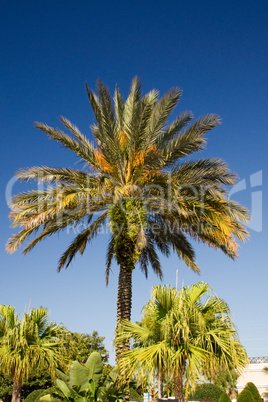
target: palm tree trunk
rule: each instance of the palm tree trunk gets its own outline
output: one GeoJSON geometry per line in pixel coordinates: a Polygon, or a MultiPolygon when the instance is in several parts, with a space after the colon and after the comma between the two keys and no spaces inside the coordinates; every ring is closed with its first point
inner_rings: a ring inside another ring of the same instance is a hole
{"type": "Polygon", "coordinates": [[[158,397],[160,400],[163,396],[163,381],[162,374],[159,370],[157,377],[158,391],[158,397]]]}
{"type": "MultiPolygon", "coordinates": [[[[130,321],[131,316],[132,298],[132,269],[126,266],[120,265],[119,279],[118,283],[117,306],[117,327],[121,319],[124,319],[130,321]]],[[[116,343],[116,363],[119,357],[123,350],[129,350],[129,343],[118,345],[116,343]]]]}
{"type": "Polygon", "coordinates": [[[181,369],[177,369],[174,373],[174,383],[175,399],[176,399],[180,402],[184,402],[183,382],[183,374],[181,369]]]}
{"type": "Polygon", "coordinates": [[[21,390],[22,386],[21,381],[17,380],[14,380],[13,387],[12,398],[11,402],[20,402],[21,400],[21,390]]]}

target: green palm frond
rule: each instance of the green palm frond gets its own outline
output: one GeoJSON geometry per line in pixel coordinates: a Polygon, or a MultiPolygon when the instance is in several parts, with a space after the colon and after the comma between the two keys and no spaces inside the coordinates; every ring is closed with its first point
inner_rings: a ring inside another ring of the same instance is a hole
{"type": "Polygon", "coordinates": [[[77,141],[79,141],[80,145],[84,149],[86,150],[93,155],[95,151],[94,145],[91,143],[89,141],[80,131],[80,130],[67,119],[64,117],[60,117],[59,119],[72,134],[73,134],[77,141]]]}
{"type": "MultiPolygon", "coordinates": [[[[141,108],[141,82],[136,76],[132,81],[129,95],[126,100],[124,107],[124,130],[130,139],[135,139],[135,135],[138,135],[137,131],[139,124],[140,106],[141,108]]],[[[130,140],[129,148],[133,145],[130,140]]]]}
{"type": "Polygon", "coordinates": [[[52,322],[49,322],[47,309],[43,307],[31,310],[29,313],[24,313],[23,318],[19,321],[13,307],[0,305],[0,328],[2,328],[2,322],[5,321],[6,325],[5,331],[0,333],[0,349],[1,371],[12,376],[16,380],[20,382],[28,377],[29,374],[34,373],[40,369],[46,369],[53,374],[57,365],[61,364],[62,356],[60,352],[62,335],[64,331],[63,327],[52,322]]]}
{"type": "Polygon", "coordinates": [[[189,123],[190,123],[193,118],[192,113],[190,112],[183,112],[165,129],[161,132],[158,138],[158,144],[162,149],[162,146],[166,145],[189,123]]]}
{"type": "Polygon", "coordinates": [[[116,87],[113,100],[114,100],[115,116],[115,121],[117,132],[119,132],[123,131],[123,127],[124,121],[123,117],[124,113],[124,103],[123,96],[120,94],[118,86],[116,84],[116,87]]]}
{"type": "Polygon", "coordinates": [[[168,93],[164,95],[161,99],[156,105],[152,114],[148,127],[148,133],[151,138],[155,141],[158,139],[159,135],[171,113],[177,104],[181,96],[182,92],[179,88],[172,88],[168,93]]]}
{"type": "Polygon", "coordinates": [[[182,188],[190,185],[197,186],[204,186],[203,191],[208,191],[215,186],[220,189],[219,184],[230,185],[234,185],[237,179],[237,175],[230,171],[226,163],[220,159],[212,158],[207,159],[200,159],[197,161],[188,161],[183,164],[179,164],[175,166],[172,170],[171,178],[173,186],[181,186],[182,188]]]}
{"type": "Polygon", "coordinates": [[[66,268],[69,266],[75,256],[79,252],[81,256],[84,253],[87,243],[91,241],[98,233],[99,228],[103,226],[107,217],[107,211],[98,217],[94,222],[90,224],[90,226],[85,229],[75,238],[67,249],[62,255],[59,262],[58,268],[59,272],[66,264],[66,268]]]}
{"type": "Polygon", "coordinates": [[[106,137],[112,140],[114,139],[115,129],[115,120],[114,111],[112,103],[112,99],[108,88],[99,80],[98,79],[97,86],[98,93],[101,109],[102,123],[102,127],[106,137]]]}
{"type": "Polygon", "coordinates": [[[70,183],[84,185],[89,185],[87,186],[94,185],[96,179],[93,175],[91,176],[84,172],[73,169],[65,168],[50,168],[45,166],[43,167],[34,167],[27,169],[23,169],[17,172],[16,175],[18,179],[22,181],[37,180],[38,182],[55,183],[65,182],[70,183]]]}
{"type": "Polygon", "coordinates": [[[172,373],[183,373],[187,371],[187,375],[193,382],[197,379],[208,373],[209,367],[215,367],[220,364],[227,368],[236,368],[240,371],[247,361],[246,351],[240,343],[232,321],[229,308],[225,301],[216,297],[210,287],[202,281],[191,286],[184,287],[178,291],[174,288],[159,285],[153,288],[151,299],[145,306],[143,310],[143,316],[140,324],[136,324],[122,320],[119,329],[119,341],[132,340],[132,349],[122,354],[119,361],[119,365],[123,371],[133,373],[142,370],[152,374],[162,372],[167,366],[172,373]]]}
{"type": "Polygon", "coordinates": [[[150,239],[147,239],[147,243],[146,247],[142,250],[140,259],[141,265],[141,269],[145,274],[147,278],[148,266],[148,262],[149,262],[155,274],[162,280],[163,276],[163,274],[161,264],[157,253],[155,249],[155,247],[153,243],[150,239]]]}
{"type": "Polygon", "coordinates": [[[91,149],[87,148],[84,148],[80,143],[80,142],[72,138],[59,129],[55,129],[45,124],[39,122],[35,122],[35,127],[47,134],[50,138],[56,140],[56,141],[61,143],[64,147],[73,151],[74,152],[88,163],[94,165],[94,154],[91,149]]]}
{"type": "Polygon", "coordinates": [[[179,133],[179,135],[168,143],[168,144],[163,150],[163,155],[165,162],[165,167],[169,167],[180,159],[200,150],[204,149],[206,142],[204,137],[207,132],[213,128],[220,124],[219,116],[211,114],[198,119],[183,131],[179,133]]]}
{"type": "Polygon", "coordinates": [[[106,286],[108,286],[110,273],[111,269],[112,260],[115,258],[114,251],[114,237],[111,237],[111,238],[108,245],[107,249],[106,262],[106,286]]]}

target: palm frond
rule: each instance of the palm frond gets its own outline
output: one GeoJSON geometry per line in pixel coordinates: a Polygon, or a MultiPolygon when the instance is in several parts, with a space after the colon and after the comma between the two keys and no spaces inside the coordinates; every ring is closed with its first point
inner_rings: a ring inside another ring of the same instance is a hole
{"type": "MultiPolygon", "coordinates": [[[[182,183],[182,191],[184,186],[186,187],[190,185],[195,186],[199,186],[203,185],[203,191],[209,191],[211,187],[213,190],[213,185],[214,183],[217,189],[222,187],[217,187],[217,183],[233,186],[237,179],[237,175],[230,171],[226,163],[220,159],[216,158],[209,158],[207,159],[200,159],[197,161],[188,161],[182,164],[176,165],[172,170],[171,177],[172,183],[175,187],[177,182],[178,188],[182,183]]],[[[191,190],[195,191],[194,186],[191,190]]]]}
{"type": "Polygon", "coordinates": [[[98,79],[97,86],[97,87],[99,99],[102,115],[102,127],[103,133],[101,134],[105,134],[105,137],[110,139],[111,140],[115,139],[114,138],[115,130],[115,120],[114,111],[112,103],[112,99],[108,88],[99,80],[98,79]]]}
{"type": "Polygon", "coordinates": [[[86,185],[93,184],[96,180],[95,176],[89,174],[82,171],[77,170],[68,168],[52,168],[44,166],[45,167],[34,167],[26,169],[22,169],[17,172],[16,175],[18,179],[23,181],[36,180],[39,182],[55,183],[64,182],[76,184],[80,183],[82,185],[86,185]]]}
{"type": "Polygon", "coordinates": [[[163,150],[163,157],[165,161],[165,168],[170,167],[172,164],[180,159],[200,150],[204,149],[206,142],[204,137],[207,132],[213,128],[220,124],[219,116],[211,114],[198,119],[187,128],[183,131],[175,138],[169,142],[167,146],[163,150]]]}
{"type": "Polygon", "coordinates": [[[174,108],[177,104],[182,94],[182,90],[178,88],[172,88],[168,93],[163,96],[154,109],[153,113],[151,117],[150,122],[148,127],[148,131],[155,140],[156,141],[159,136],[159,133],[163,128],[167,120],[174,108]]]}
{"type": "Polygon", "coordinates": [[[154,246],[153,242],[148,238],[146,247],[142,249],[141,256],[141,268],[147,278],[148,266],[148,262],[149,262],[155,274],[162,280],[163,276],[163,274],[161,264],[158,256],[154,246]]]}
{"type": "Polygon", "coordinates": [[[62,255],[60,259],[58,267],[59,272],[64,266],[68,267],[72,261],[75,256],[78,252],[82,255],[84,253],[87,243],[91,241],[97,234],[100,226],[103,226],[107,217],[107,212],[101,215],[87,228],[80,233],[73,241],[67,249],[62,255]]]}
{"type": "Polygon", "coordinates": [[[116,87],[114,97],[114,102],[116,121],[116,130],[119,132],[123,131],[124,125],[124,117],[123,119],[124,111],[124,102],[123,97],[120,93],[117,84],[116,87]]]}
{"type": "Polygon", "coordinates": [[[94,163],[93,150],[89,148],[85,148],[80,142],[72,138],[62,131],[61,130],[52,128],[45,124],[39,122],[35,122],[35,127],[44,132],[52,139],[56,140],[56,141],[61,143],[64,147],[71,150],[77,154],[80,157],[90,164],[94,163]]]}
{"type": "Polygon", "coordinates": [[[135,138],[135,132],[138,127],[140,110],[141,90],[141,83],[137,76],[132,81],[129,95],[126,100],[124,108],[124,130],[130,138],[135,138]]]}
{"type": "Polygon", "coordinates": [[[111,269],[112,260],[114,259],[115,255],[114,241],[114,237],[111,237],[111,238],[108,245],[107,249],[106,260],[106,286],[108,286],[110,273],[111,269]]]}
{"type": "Polygon", "coordinates": [[[193,116],[191,112],[185,112],[181,114],[172,122],[172,123],[168,125],[168,127],[162,131],[158,138],[158,145],[160,148],[167,144],[193,119],[193,116]]]}

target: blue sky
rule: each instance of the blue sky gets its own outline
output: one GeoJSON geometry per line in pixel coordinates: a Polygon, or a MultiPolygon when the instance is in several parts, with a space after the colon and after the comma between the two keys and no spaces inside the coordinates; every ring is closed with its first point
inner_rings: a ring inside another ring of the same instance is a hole
{"type": "MultiPolygon", "coordinates": [[[[144,93],[156,87],[162,95],[175,85],[183,88],[183,95],[175,114],[190,109],[196,117],[208,113],[216,113],[222,117],[222,125],[208,134],[208,145],[202,156],[221,156],[239,176],[242,182],[233,192],[232,198],[242,203],[252,211],[253,221],[249,224],[251,239],[241,246],[239,259],[233,262],[219,252],[196,245],[197,260],[202,272],[200,276],[192,273],[177,258],[163,259],[164,283],[174,285],[178,268],[179,284],[191,284],[201,280],[208,282],[218,295],[229,303],[240,337],[250,356],[268,356],[267,282],[267,196],[268,58],[268,4],[264,1],[176,1],[89,1],[19,1],[15,0],[1,4],[0,44],[0,67],[1,193],[1,284],[0,303],[14,305],[19,313],[31,302],[32,307],[47,306],[51,312],[51,318],[66,325],[70,330],[89,333],[96,329],[104,337],[113,363],[112,339],[115,325],[118,267],[114,265],[109,287],[105,286],[105,249],[108,238],[103,234],[90,245],[82,258],[77,257],[68,270],[56,273],[58,259],[73,237],[72,231],[45,241],[24,258],[19,249],[13,256],[5,253],[5,244],[13,232],[10,228],[6,199],[13,194],[35,186],[13,182],[14,173],[21,168],[41,165],[74,167],[78,161],[72,153],[62,148],[33,127],[33,121],[41,121],[53,126],[59,126],[58,117],[63,115],[77,125],[85,135],[91,136],[89,126],[93,121],[84,83],[94,89],[97,78],[101,78],[113,91],[116,83],[126,96],[132,79],[136,74],[142,79],[144,93]]],[[[141,309],[150,296],[152,286],[160,282],[150,271],[147,281],[137,267],[133,276],[133,320],[139,319],[141,309]]]]}

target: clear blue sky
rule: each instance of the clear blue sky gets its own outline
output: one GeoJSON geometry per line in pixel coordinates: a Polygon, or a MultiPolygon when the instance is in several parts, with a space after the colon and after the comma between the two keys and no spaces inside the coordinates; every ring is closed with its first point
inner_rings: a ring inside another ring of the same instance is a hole
{"type": "MultiPolygon", "coordinates": [[[[175,285],[176,272],[178,268],[179,283],[187,285],[202,280],[208,282],[218,295],[229,303],[242,341],[250,356],[268,355],[268,339],[267,200],[268,54],[268,6],[266,1],[224,1],[174,0],[99,1],[71,0],[23,1],[15,0],[1,3],[0,44],[0,60],[1,200],[1,281],[0,304],[12,304],[22,313],[31,300],[32,307],[47,306],[50,310],[52,319],[63,323],[72,331],[91,332],[95,329],[105,338],[106,347],[112,352],[112,339],[115,325],[118,267],[114,265],[109,287],[105,287],[105,250],[107,239],[103,234],[90,245],[82,258],[77,257],[69,269],[58,274],[56,270],[58,258],[74,236],[71,232],[47,240],[24,258],[19,250],[13,255],[6,255],[5,244],[13,232],[10,227],[5,193],[16,193],[35,186],[11,182],[16,170],[37,165],[74,167],[77,160],[72,153],[62,148],[33,127],[34,120],[45,122],[52,126],[59,126],[58,117],[62,115],[71,120],[87,135],[91,136],[89,126],[93,120],[84,84],[94,89],[98,76],[113,90],[117,82],[124,95],[128,93],[131,80],[136,74],[142,79],[144,92],[156,87],[163,94],[174,85],[183,88],[183,97],[176,111],[191,110],[196,117],[208,113],[221,114],[223,124],[209,134],[207,150],[202,155],[223,157],[243,181],[232,197],[253,211],[253,221],[250,225],[251,239],[241,247],[239,260],[233,262],[219,252],[196,245],[197,259],[202,272],[201,276],[195,275],[174,257],[162,261],[165,275],[163,283],[175,285]]],[[[150,272],[147,281],[137,267],[133,277],[133,320],[139,319],[141,309],[150,296],[151,288],[160,281],[150,272]]]]}

